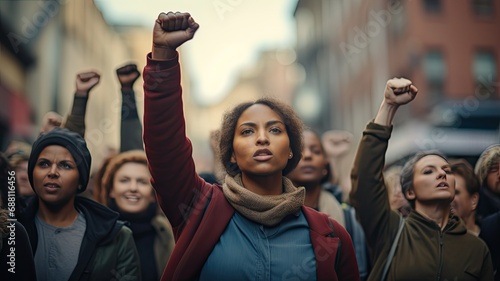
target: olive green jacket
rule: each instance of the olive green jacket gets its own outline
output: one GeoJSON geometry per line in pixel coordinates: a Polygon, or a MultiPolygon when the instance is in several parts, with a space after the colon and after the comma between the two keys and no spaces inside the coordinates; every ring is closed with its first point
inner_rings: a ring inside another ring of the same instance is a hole
{"type": "MultiPolygon", "coordinates": [[[[464,224],[459,218],[452,216],[443,230],[435,223],[413,210],[406,220],[386,280],[444,280],[493,280],[493,269],[489,250],[483,241],[467,232],[464,224]]],[[[385,164],[385,155],[392,128],[369,122],[359,145],[351,176],[352,180],[351,201],[356,210],[366,235],[367,241],[372,251],[374,265],[368,280],[380,280],[388,254],[397,232],[400,220],[399,215],[390,209],[388,193],[384,183],[382,172],[385,164]]]]}

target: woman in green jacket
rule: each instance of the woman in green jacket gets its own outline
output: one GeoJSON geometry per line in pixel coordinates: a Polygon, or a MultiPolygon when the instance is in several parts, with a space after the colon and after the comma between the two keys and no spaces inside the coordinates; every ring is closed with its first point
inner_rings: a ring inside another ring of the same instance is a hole
{"type": "Polygon", "coordinates": [[[455,180],[447,159],[438,152],[419,152],[406,163],[401,172],[401,183],[404,194],[414,209],[404,221],[397,213],[391,210],[382,172],[385,164],[384,159],[392,129],[392,120],[399,106],[409,103],[415,98],[418,90],[409,80],[393,78],[387,82],[383,100],[375,119],[367,125],[358,148],[351,176],[353,184],[350,196],[365,232],[368,243],[372,249],[374,266],[368,280],[493,280],[493,272],[490,254],[484,242],[468,232],[462,221],[450,213],[450,206],[455,194],[455,180]],[[392,244],[397,245],[391,262],[387,263],[392,244]],[[386,274],[383,273],[386,265],[388,265],[386,274]],[[396,235],[401,228],[400,236],[396,235]]]}

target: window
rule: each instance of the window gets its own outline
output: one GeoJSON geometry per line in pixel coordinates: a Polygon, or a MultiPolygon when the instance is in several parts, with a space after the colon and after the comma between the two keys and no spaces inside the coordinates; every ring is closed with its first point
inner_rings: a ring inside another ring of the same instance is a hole
{"type": "Polygon", "coordinates": [[[494,55],[492,51],[485,50],[481,50],[475,53],[473,64],[473,73],[476,86],[475,94],[483,98],[489,98],[495,96],[497,89],[495,83],[497,76],[497,68],[496,61],[494,55]]]}
{"type": "Polygon", "coordinates": [[[441,12],[442,6],[442,2],[439,0],[425,0],[423,1],[425,10],[429,13],[437,13],[441,12]]]}
{"type": "Polygon", "coordinates": [[[441,50],[434,49],[428,51],[425,55],[423,63],[424,76],[426,80],[427,84],[427,91],[429,95],[429,100],[431,103],[438,102],[442,98],[444,89],[444,85],[446,73],[446,67],[443,56],[441,50]]]}
{"type": "Polygon", "coordinates": [[[475,14],[481,16],[492,16],[493,14],[493,0],[472,0],[472,7],[475,14]]]}

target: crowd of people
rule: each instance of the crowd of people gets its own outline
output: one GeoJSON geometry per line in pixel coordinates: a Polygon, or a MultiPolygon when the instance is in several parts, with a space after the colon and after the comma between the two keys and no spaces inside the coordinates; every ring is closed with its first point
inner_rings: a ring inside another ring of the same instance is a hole
{"type": "Polygon", "coordinates": [[[87,104],[91,91],[102,79],[96,71],[77,73],[72,110],[66,118],[52,111],[45,114],[39,137],[31,144],[14,140],[0,155],[1,190],[0,217],[0,276],[9,280],[500,280],[500,144],[490,146],[480,155],[475,167],[463,159],[450,159],[439,151],[420,151],[400,166],[387,167],[385,159],[396,111],[417,98],[418,88],[405,78],[395,78],[387,80],[379,110],[363,131],[350,174],[337,175],[334,168],[352,146],[352,133],[332,131],[321,134],[306,126],[291,107],[276,99],[267,97],[239,104],[225,113],[219,130],[211,132],[210,144],[215,157],[214,172],[199,174],[196,169],[191,142],[186,135],[178,47],[194,38],[199,25],[188,13],[161,13],[155,21],[152,36],[152,50],[147,56],[144,71],[144,122],[139,119],[133,86],[141,74],[136,65],[130,63],[116,69],[122,97],[120,149],[110,153],[95,172],[91,172],[92,157],[85,140],[87,104]]]}

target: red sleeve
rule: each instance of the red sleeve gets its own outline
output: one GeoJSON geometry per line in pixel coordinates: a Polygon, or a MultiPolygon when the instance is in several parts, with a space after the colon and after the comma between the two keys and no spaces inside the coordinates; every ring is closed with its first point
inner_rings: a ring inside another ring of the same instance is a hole
{"type": "Polygon", "coordinates": [[[190,140],[186,137],[182,97],[182,91],[180,83],[180,68],[177,57],[166,61],[154,61],[149,53],[147,58],[147,64],[144,69],[144,132],[143,136],[145,149],[148,159],[149,169],[152,177],[151,181],[157,195],[158,201],[163,211],[168,218],[173,228],[177,228],[185,223],[194,203],[195,196],[200,194],[202,183],[196,172],[192,154],[192,146],[190,140]]]}

